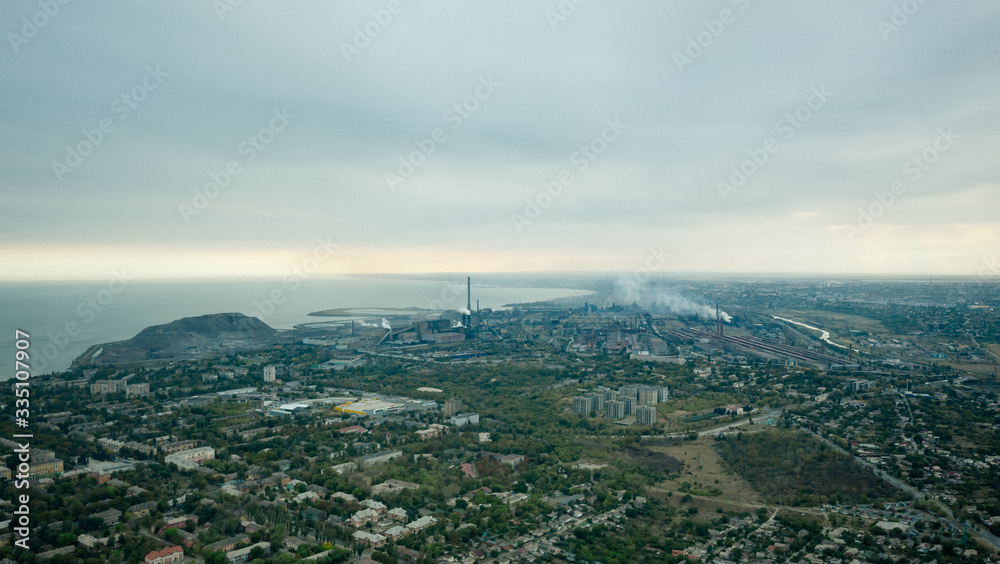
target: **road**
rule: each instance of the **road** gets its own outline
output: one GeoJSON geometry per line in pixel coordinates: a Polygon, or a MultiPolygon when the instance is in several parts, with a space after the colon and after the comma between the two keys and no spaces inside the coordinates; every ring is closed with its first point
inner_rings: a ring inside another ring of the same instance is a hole
{"type": "Polygon", "coordinates": [[[906,396],[903,392],[898,390],[898,392],[903,400],[907,408],[909,415],[910,420],[910,424],[913,425],[914,423],[914,419],[911,407],[906,396]]]}
{"type": "MultiPolygon", "coordinates": [[[[732,428],[744,426],[749,424],[749,419],[745,418],[738,421],[729,423],[698,432],[698,437],[717,435],[732,428]]],[[[753,418],[756,423],[760,423],[762,420],[779,418],[784,413],[780,410],[772,410],[770,411],[761,413],[751,412],[748,416],[753,418]]],[[[669,433],[661,435],[644,435],[641,437],[645,439],[652,438],[683,438],[689,436],[692,432],[680,432],[676,433],[669,433]]]]}
{"type": "MultiPolygon", "coordinates": [[[[864,467],[871,469],[874,474],[891,485],[910,494],[916,499],[929,499],[928,495],[917,488],[892,476],[883,470],[859,457],[819,434],[809,429],[793,424],[797,428],[811,434],[836,451],[851,457],[864,467]]],[[[1000,553],[1000,539],[988,531],[978,527],[971,527],[970,532],[1000,553]]],[[[748,424],[748,420],[744,419],[740,421],[699,432],[698,437],[714,435],[731,428],[748,424]]],[[[952,510],[942,503],[936,503],[947,515],[941,518],[957,530],[962,530],[963,526],[955,519],[952,510]]],[[[780,417],[783,412],[779,410],[774,410],[769,412],[756,415],[755,420],[780,417]]],[[[673,433],[656,436],[643,435],[643,438],[654,438],[658,437],[671,438],[682,438],[687,436],[691,433],[673,433]]]]}
{"type": "MultiPolygon", "coordinates": [[[[911,486],[897,479],[870,463],[861,458],[857,457],[852,453],[832,441],[808,428],[793,424],[797,428],[812,435],[836,451],[856,459],[856,461],[864,467],[871,469],[873,473],[892,485],[897,488],[909,492],[917,499],[926,499],[925,494],[918,489],[911,486]]],[[[949,509],[945,508],[946,512],[949,509]]]]}
{"type": "Polygon", "coordinates": [[[750,423],[749,418],[753,418],[758,423],[767,419],[777,419],[784,413],[780,410],[772,410],[767,412],[758,414],[753,412],[749,413],[747,419],[742,419],[738,421],[699,432],[698,437],[716,435],[731,428],[744,426],[750,423]]]}

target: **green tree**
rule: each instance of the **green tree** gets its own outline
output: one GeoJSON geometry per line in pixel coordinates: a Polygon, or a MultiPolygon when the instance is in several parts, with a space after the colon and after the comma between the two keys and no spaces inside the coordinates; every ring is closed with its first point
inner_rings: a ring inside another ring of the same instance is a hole
{"type": "Polygon", "coordinates": [[[77,538],[74,534],[66,532],[59,534],[57,538],[57,542],[58,546],[62,547],[69,546],[75,543],[77,538]]]}
{"type": "Polygon", "coordinates": [[[164,533],[164,538],[171,543],[176,544],[180,543],[181,537],[177,528],[173,527],[167,529],[164,533]]]}
{"type": "Polygon", "coordinates": [[[272,551],[279,552],[287,535],[287,526],[283,524],[280,524],[275,527],[270,536],[269,539],[272,551]]]}

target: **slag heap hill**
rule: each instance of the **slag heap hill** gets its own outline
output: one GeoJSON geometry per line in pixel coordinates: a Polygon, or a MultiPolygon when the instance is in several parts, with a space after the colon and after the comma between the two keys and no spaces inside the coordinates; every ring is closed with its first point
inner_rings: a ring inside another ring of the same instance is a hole
{"type": "Polygon", "coordinates": [[[131,339],[92,347],[74,361],[74,365],[98,365],[139,363],[149,361],[199,358],[204,356],[263,347],[279,342],[281,334],[255,317],[248,317],[238,313],[222,313],[185,318],[162,325],[148,327],[131,339]]]}

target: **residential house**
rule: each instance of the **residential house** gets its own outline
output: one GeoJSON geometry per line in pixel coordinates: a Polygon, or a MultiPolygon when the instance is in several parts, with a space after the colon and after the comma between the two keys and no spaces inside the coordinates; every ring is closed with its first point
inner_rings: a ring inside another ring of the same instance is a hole
{"type": "Polygon", "coordinates": [[[145,517],[150,515],[157,507],[157,502],[151,501],[130,506],[127,511],[132,519],[145,517]]]}
{"type": "Polygon", "coordinates": [[[147,554],[144,560],[145,564],[169,564],[182,561],[184,558],[183,548],[179,546],[171,546],[158,551],[153,551],[147,554]]]}
{"type": "Polygon", "coordinates": [[[238,535],[207,545],[204,548],[211,551],[228,552],[235,550],[238,545],[249,540],[249,536],[245,534],[238,534],[238,535]]]}

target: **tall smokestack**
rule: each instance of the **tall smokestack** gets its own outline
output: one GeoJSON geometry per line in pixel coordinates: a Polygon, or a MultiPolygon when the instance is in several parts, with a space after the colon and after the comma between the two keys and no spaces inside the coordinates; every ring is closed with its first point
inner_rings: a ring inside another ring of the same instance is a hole
{"type": "Polygon", "coordinates": [[[716,304],[717,329],[717,333],[719,337],[723,337],[723,323],[721,318],[718,304],[716,304]]]}
{"type": "Polygon", "coordinates": [[[464,314],[463,315],[463,324],[466,328],[466,334],[471,330],[471,319],[472,321],[471,312],[471,276],[467,278],[467,306],[464,314]]]}

